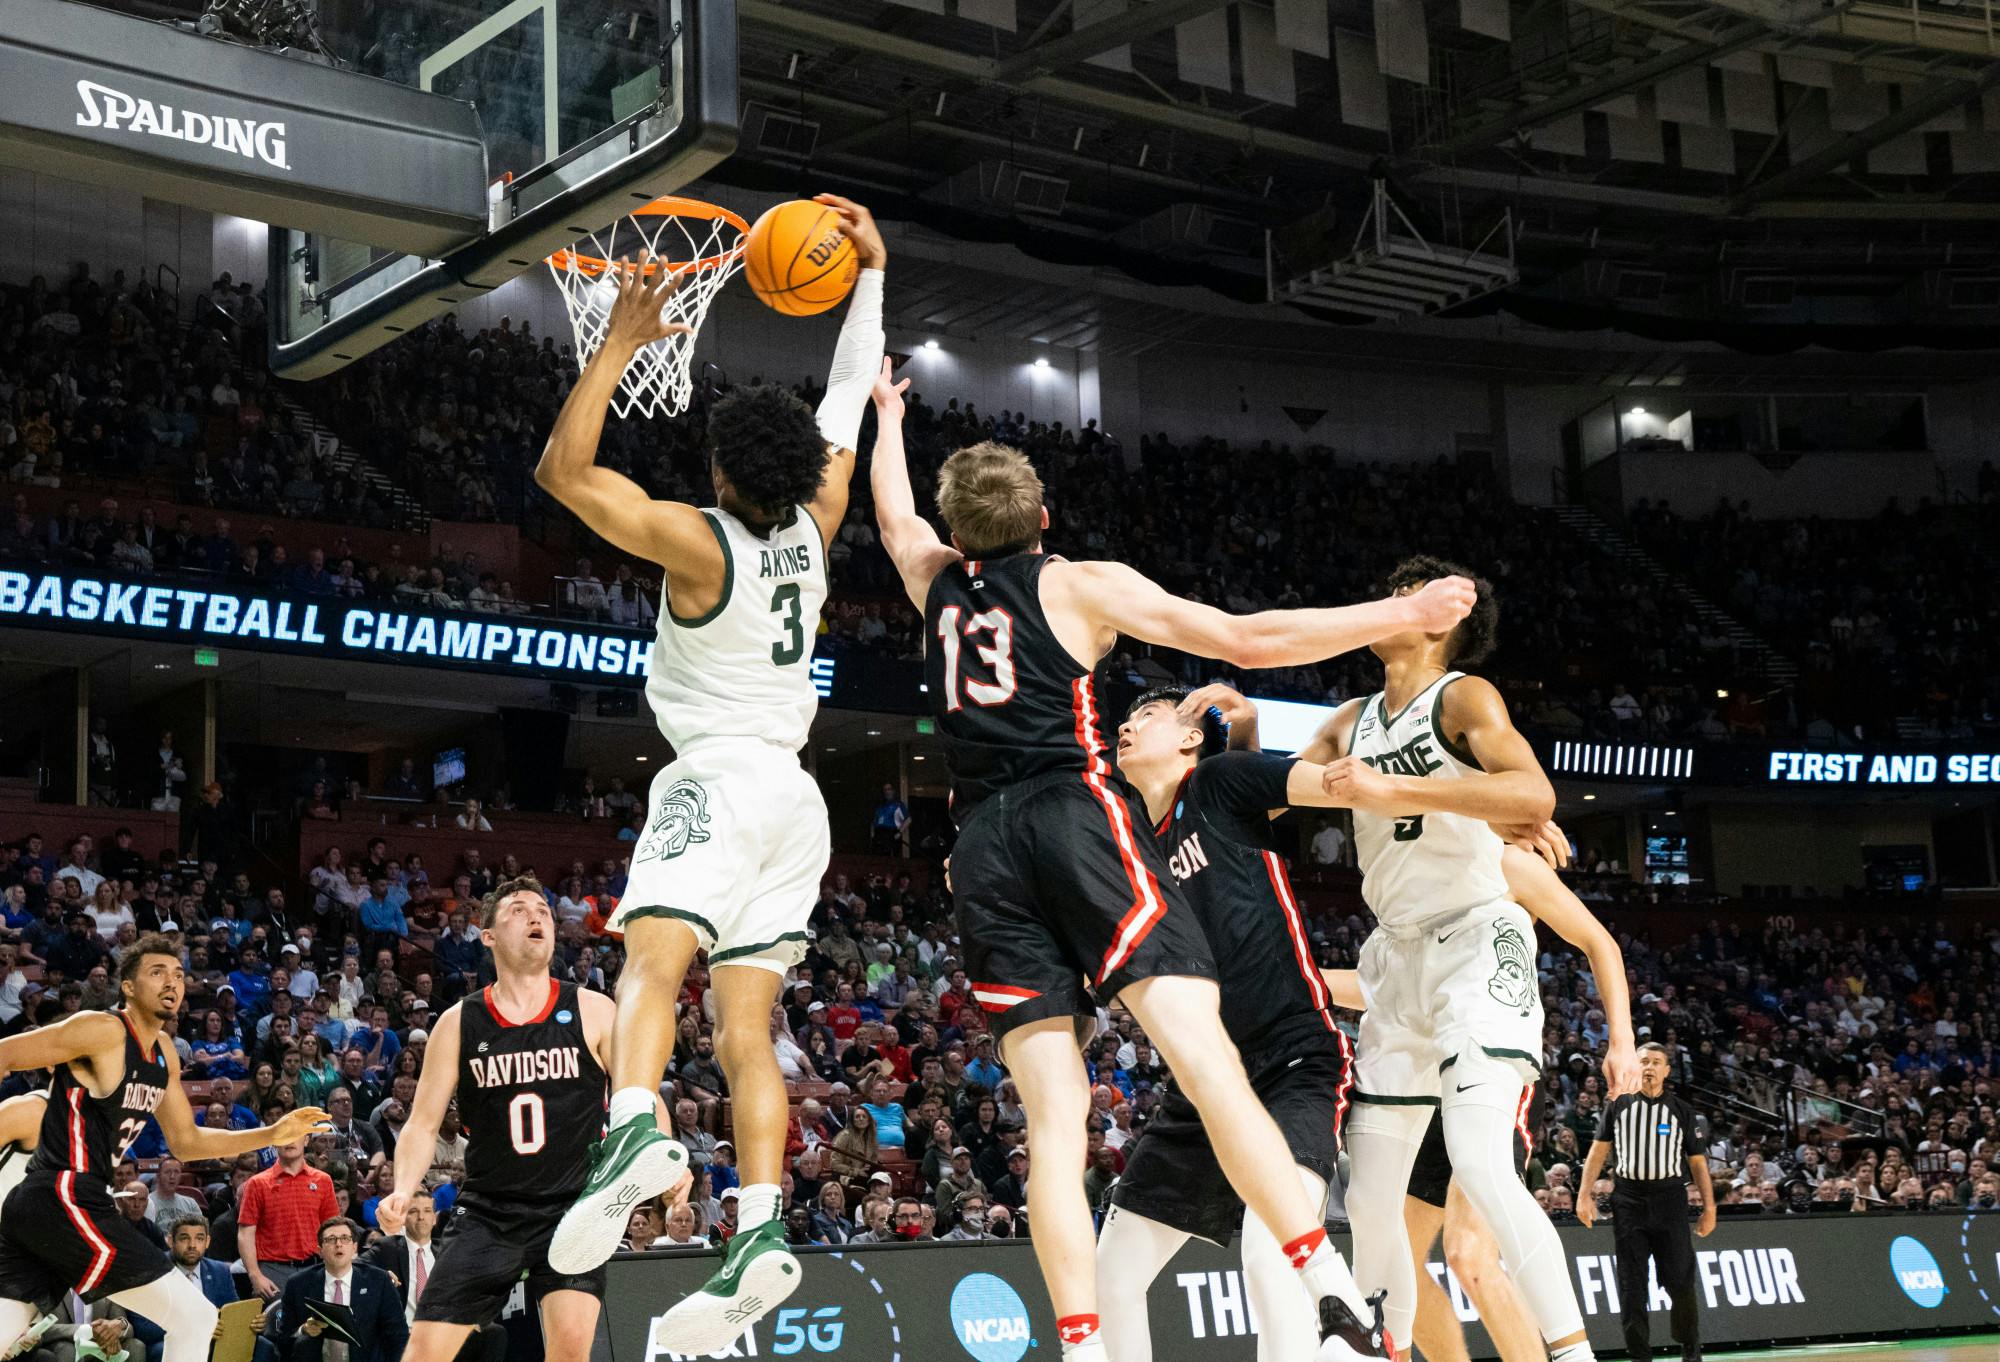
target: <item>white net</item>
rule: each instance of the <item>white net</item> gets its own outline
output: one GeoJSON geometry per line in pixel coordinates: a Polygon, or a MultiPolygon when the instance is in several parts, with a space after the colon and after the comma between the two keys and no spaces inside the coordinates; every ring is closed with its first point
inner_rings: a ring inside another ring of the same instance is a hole
{"type": "Polygon", "coordinates": [[[551,257],[547,263],[562,293],[573,330],[579,365],[587,365],[603,342],[616,289],[619,256],[651,255],[650,271],[664,269],[682,276],[682,284],[667,299],[662,310],[663,320],[692,328],[642,348],[627,367],[611,406],[618,415],[678,415],[686,410],[692,395],[691,364],[698,331],[717,292],[742,266],[747,227],[738,215],[691,201],[664,199],[551,257]]]}

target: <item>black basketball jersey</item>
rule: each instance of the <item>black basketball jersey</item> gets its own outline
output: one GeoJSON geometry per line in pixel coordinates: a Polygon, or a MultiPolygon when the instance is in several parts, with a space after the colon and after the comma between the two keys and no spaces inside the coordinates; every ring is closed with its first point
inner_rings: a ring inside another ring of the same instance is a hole
{"type": "Polygon", "coordinates": [[[952,811],[960,821],[981,800],[1003,788],[1050,772],[1071,771],[1115,779],[1098,726],[1097,704],[1090,673],[1057,639],[1041,607],[1038,578],[1050,558],[1041,552],[1020,552],[989,560],[966,559],[935,575],[926,602],[926,686],[952,778],[952,811]]]}
{"type": "Polygon", "coordinates": [[[490,987],[466,999],[460,1010],[460,1056],[457,1101],[467,1139],[466,1174],[459,1202],[492,1214],[567,1206],[581,1193],[589,1173],[591,1150],[603,1137],[609,1079],[588,1047],[576,985],[550,978],[548,1003],[535,1019],[513,1024],[499,1016],[490,987]]]}
{"type": "Polygon", "coordinates": [[[1271,835],[1269,811],[1287,806],[1286,784],[1295,759],[1253,752],[1226,752],[1198,762],[1183,779],[1170,810],[1154,829],[1168,866],[1194,910],[1212,946],[1220,973],[1222,1019],[1231,1037],[1245,1054],[1271,1050],[1300,1038],[1328,1039],[1337,1031],[1328,1009],[1329,994],[1311,954],[1301,913],[1271,835]]]}
{"type": "Polygon", "coordinates": [[[106,1097],[94,1096],[67,1063],[57,1066],[30,1171],[85,1173],[108,1184],[118,1162],[154,1116],[167,1088],[168,1072],[157,1040],[149,1052],[141,1049],[128,1015],[117,1009],[126,1031],[123,1074],[117,1087],[106,1097]]]}

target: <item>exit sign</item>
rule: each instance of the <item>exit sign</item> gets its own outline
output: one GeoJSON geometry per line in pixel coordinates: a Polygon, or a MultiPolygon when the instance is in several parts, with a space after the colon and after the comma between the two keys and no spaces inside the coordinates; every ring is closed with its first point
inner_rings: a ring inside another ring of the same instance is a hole
{"type": "Polygon", "coordinates": [[[920,735],[933,735],[936,730],[936,723],[934,719],[921,717],[915,720],[916,732],[920,735]]]}
{"type": "Polygon", "coordinates": [[[219,650],[212,648],[203,647],[194,650],[194,664],[199,667],[219,667],[219,650]]]}

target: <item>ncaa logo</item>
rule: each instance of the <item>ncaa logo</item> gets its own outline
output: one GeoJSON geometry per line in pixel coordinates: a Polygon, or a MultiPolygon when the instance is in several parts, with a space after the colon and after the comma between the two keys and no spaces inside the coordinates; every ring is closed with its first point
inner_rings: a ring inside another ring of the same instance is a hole
{"type": "Polygon", "coordinates": [[[1922,1308],[1931,1309],[1939,1306],[1947,1293],[1943,1275],[1935,1258],[1924,1244],[1911,1236],[1899,1236],[1891,1245],[1891,1269],[1900,1288],[1913,1303],[1922,1308]]]}
{"type": "Polygon", "coordinates": [[[962,1279],[954,1289],[950,1303],[954,1334],[966,1352],[978,1362],[1020,1362],[1033,1342],[1031,1326],[1025,1304],[1016,1290],[999,1276],[977,1272],[962,1279]]]}

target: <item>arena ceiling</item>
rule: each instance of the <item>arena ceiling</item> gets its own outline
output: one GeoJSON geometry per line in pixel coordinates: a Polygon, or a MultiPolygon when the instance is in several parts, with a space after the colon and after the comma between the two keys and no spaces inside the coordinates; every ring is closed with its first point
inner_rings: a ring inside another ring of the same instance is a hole
{"type": "MultiPolygon", "coordinates": [[[[742,186],[799,193],[834,186],[865,195],[884,212],[960,240],[1009,243],[1042,260],[1117,270],[1148,285],[1191,283],[1243,302],[1264,302],[1269,285],[1350,252],[1380,178],[1419,232],[1439,244],[1474,245],[1506,217],[1515,235],[1522,282],[1485,306],[1560,329],[1620,328],[1663,343],[1708,339],[1775,352],[1814,342],[1785,328],[1873,330],[1853,348],[1983,349],[2000,314],[2000,38],[1987,0],[933,0],[738,0],[743,116],[741,147],[716,178],[742,186]]],[[[114,7],[154,17],[192,17],[201,0],[112,0],[114,7]]],[[[614,16],[657,0],[564,0],[614,16]]]]}

